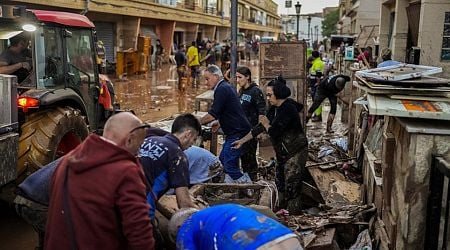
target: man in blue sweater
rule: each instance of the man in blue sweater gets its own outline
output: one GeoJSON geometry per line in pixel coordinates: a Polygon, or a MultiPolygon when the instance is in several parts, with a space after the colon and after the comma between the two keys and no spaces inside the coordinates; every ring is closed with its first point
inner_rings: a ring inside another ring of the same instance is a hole
{"type": "Polygon", "coordinates": [[[251,182],[249,177],[240,171],[239,160],[241,153],[241,149],[236,149],[232,148],[232,143],[244,136],[250,131],[251,127],[242,107],[236,89],[223,79],[223,75],[221,69],[215,65],[210,65],[205,69],[204,74],[205,81],[209,88],[214,90],[214,100],[211,108],[205,116],[201,118],[201,124],[207,124],[212,122],[213,127],[219,125],[222,129],[225,136],[225,142],[219,157],[224,167],[224,171],[232,180],[232,182],[239,183],[251,182]]]}
{"type": "Polygon", "coordinates": [[[199,211],[191,208],[180,210],[173,215],[169,223],[169,233],[171,238],[176,240],[177,249],[187,249],[191,250],[200,249],[245,249],[252,250],[256,249],[260,250],[265,249],[283,249],[298,250],[303,249],[300,244],[298,237],[287,227],[268,217],[249,208],[235,204],[224,204],[203,209],[199,211]]]}

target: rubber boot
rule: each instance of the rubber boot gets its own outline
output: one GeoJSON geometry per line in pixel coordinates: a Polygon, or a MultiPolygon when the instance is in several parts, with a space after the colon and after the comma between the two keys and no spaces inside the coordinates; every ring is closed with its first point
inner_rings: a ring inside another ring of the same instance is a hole
{"type": "Polygon", "coordinates": [[[328,116],[326,130],[327,133],[333,133],[332,129],[332,125],[335,115],[333,114],[329,114],[328,116]]]}

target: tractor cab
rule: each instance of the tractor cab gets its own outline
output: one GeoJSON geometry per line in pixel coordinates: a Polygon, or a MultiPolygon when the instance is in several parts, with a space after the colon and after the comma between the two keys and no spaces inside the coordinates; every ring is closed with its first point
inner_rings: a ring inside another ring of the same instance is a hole
{"type": "MultiPolygon", "coordinates": [[[[98,106],[98,97],[100,90],[98,68],[96,64],[95,33],[93,24],[87,17],[72,13],[38,10],[26,10],[22,7],[10,6],[1,6],[3,15],[0,19],[0,54],[5,53],[10,56],[16,56],[31,66],[30,70],[23,68],[8,74],[17,75],[20,93],[23,98],[29,98],[30,102],[24,102],[24,106],[20,107],[22,111],[31,112],[39,110],[41,106],[54,105],[68,105],[80,110],[87,118],[88,123],[94,131],[99,121],[97,112],[101,111],[98,106]],[[17,37],[25,37],[27,41],[26,48],[19,54],[8,52],[17,37]]],[[[0,55],[0,67],[2,64],[2,60],[0,55]]],[[[17,62],[17,58],[9,63],[17,62]]]]}
{"type": "Polygon", "coordinates": [[[17,181],[18,183],[34,171],[67,153],[78,145],[91,132],[101,133],[105,121],[113,113],[114,93],[112,83],[104,76],[99,74],[96,62],[96,42],[94,24],[86,17],[78,14],[63,12],[39,10],[29,10],[19,6],[0,5],[0,83],[4,74],[17,76],[18,87],[17,96],[19,133],[17,181]]]}

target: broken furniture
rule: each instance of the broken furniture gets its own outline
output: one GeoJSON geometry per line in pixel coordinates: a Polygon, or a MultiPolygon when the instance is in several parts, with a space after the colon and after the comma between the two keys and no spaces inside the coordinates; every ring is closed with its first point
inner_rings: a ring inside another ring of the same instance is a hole
{"type": "Polygon", "coordinates": [[[434,67],[416,65],[407,67],[420,69],[422,78],[404,79],[405,76],[418,76],[407,69],[401,71],[402,64],[393,75],[390,67],[380,68],[375,71],[356,72],[355,91],[360,95],[356,97],[356,120],[364,120],[359,113],[367,113],[365,135],[358,133],[359,124],[355,121],[355,137],[364,138],[363,148],[364,156],[363,170],[364,188],[364,198],[367,204],[374,203],[377,209],[377,216],[374,224],[375,230],[374,238],[380,248],[387,249],[444,249],[448,247],[449,217],[448,212],[450,208],[449,200],[450,160],[450,86],[447,79],[433,77],[427,74],[440,71],[434,67]],[[375,116],[384,118],[368,126],[370,119],[375,116]]]}

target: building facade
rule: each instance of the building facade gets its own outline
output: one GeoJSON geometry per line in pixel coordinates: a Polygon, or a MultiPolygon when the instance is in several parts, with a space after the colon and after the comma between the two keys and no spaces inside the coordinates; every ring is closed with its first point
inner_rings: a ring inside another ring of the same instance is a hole
{"type": "Polygon", "coordinates": [[[380,48],[388,47],[392,49],[395,60],[426,65],[442,67],[444,72],[442,76],[447,78],[450,77],[450,1],[446,0],[383,0],[381,7],[380,32],[380,48]]]}
{"type": "Polygon", "coordinates": [[[357,35],[364,31],[364,27],[378,25],[380,18],[380,8],[381,0],[340,0],[340,20],[342,25],[341,29],[342,29],[341,33],[349,35],[357,35]]]}
{"type": "MultiPolygon", "coordinates": [[[[222,41],[230,38],[230,29],[231,25],[230,18],[231,1],[227,0],[132,0],[128,1],[120,0],[98,0],[94,1],[86,0],[49,0],[45,1],[33,0],[11,1],[2,1],[3,4],[23,5],[31,9],[55,10],[79,13],[83,13],[96,25],[97,37],[105,44],[107,61],[115,62],[116,52],[131,49],[137,49],[138,36],[150,36],[153,44],[159,39],[166,51],[171,52],[176,45],[186,44],[204,39],[222,41]]],[[[278,5],[272,0],[238,0],[238,22],[239,32],[243,32],[248,38],[256,35],[263,36],[277,36],[281,31],[281,25],[280,18],[277,13],[278,5]]]]}

